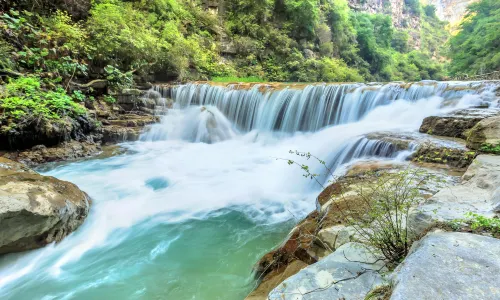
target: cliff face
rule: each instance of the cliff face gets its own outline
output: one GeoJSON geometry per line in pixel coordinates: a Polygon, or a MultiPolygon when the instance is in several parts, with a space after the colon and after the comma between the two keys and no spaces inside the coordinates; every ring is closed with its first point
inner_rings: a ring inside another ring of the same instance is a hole
{"type": "Polygon", "coordinates": [[[477,0],[428,0],[427,3],[436,6],[436,13],[440,19],[450,22],[450,24],[455,25],[459,23],[465,14],[467,9],[467,6],[472,3],[479,1],[477,0]]]}
{"type": "Polygon", "coordinates": [[[375,13],[380,14],[391,15],[393,26],[398,29],[407,29],[410,36],[410,46],[416,49],[420,49],[421,43],[420,31],[421,27],[421,21],[420,16],[411,13],[409,9],[405,9],[405,0],[348,0],[349,7],[354,11],[375,14],[375,13]]]}
{"type": "Polygon", "coordinates": [[[363,12],[368,13],[375,13],[391,15],[394,27],[399,28],[407,28],[418,29],[420,24],[419,20],[420,20],[419,16],[414,15],[404,10],[405,5],[404,0],[348,0],[348,4],[351,9],[355,11],[363,12]]]}

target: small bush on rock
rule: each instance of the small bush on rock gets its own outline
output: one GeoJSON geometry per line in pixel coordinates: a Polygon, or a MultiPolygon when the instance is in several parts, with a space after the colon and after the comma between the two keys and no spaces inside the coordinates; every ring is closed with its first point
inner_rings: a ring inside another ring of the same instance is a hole
{"type": "MultiPolygon", "coordinates": [[[[408,225],[408,221],[410,209],[416,206],[422,199],[421,191],[422,185],[432,176],[419,169],[408,168],[398,172],[378,172],[365,174],[368,180],[363,180],[359,178],[328,181],[338,185],[338,198],[334,200],[330,209],[337,209],[342,216],[342,221],[356,229],[358,241],[373,247],[382,255],[381,259],[385,260],[392,265],[400,263],[407,255],[413,240],[408,225]],[[350,200],[354,193],[357,207],[351,207],[350,200]],[[342,201],[345,205],[340,207],[337,201],[342,201]],[[349,192],[349,200],[345,196],[349,192]]],[[[289,165],[298,165],[304,172],[304,177],[312,179],[322,187],[326,188],[320,180],[320,175],[312,172],[309,166],[299,163],[293,160],[287,160],[289,165]]],[[[334,174],[324,161],[308,153],[290,151],[308,160],[312,158],[318,161],[327,171],[328,175],[335,178],[334,174]]]]}

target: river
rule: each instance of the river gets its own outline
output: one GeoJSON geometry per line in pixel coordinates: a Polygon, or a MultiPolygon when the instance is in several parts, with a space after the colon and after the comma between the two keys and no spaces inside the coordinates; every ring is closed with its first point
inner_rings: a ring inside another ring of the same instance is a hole
{"type": "Polygon", "coordinates": [[[354,85],[312,85],[295,89],[264,90],[260,87],[245,89],[192,84],[168,89],[156,87],[157,96],[167,94],[175,100],[174,108],[142,135],[140,141],[122,144],[124,153],[112,157],[67,163],[49,168],[44,174],[75,183],[92,197],[93,203],[89,217],[79,229],[60,243],[26,253],[6,255],[0,258],[0,299],[7,299],[230,299],[243,299],[255,285],[251,267],[259,258],[281,242],[295,223],[315,208],[315,197],[321,189],[317,184],[303,177],[300,169],[287,163],[290,158],[309,165],[320,174],[322,166],[288,152],[294,150],[310,152],[324,159],[340,172],[342,164],[368,157],[403,160],[409,152],[395,153],[380,145],[363,139],[364,134],[377,131],[392,132],[416,132],[425,117],[458,108],[479,105],[493,105],[491,92],[480,83],[447,83],[425,82],[411,85],[394,84],[354,85]]]}

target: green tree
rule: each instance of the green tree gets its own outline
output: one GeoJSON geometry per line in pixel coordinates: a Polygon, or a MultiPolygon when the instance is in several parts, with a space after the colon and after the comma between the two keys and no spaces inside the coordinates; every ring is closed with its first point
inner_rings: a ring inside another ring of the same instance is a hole
{"type": "Polygon", "coordinates": [[[471,4],[465,17],[461,24],[459,33],[450,40],[450,55],[452,60],[450,68],[452,74],[466,73],[470,75],[488,73],[488,72],[500,70],[500,1],[496,0],[482,0],[478,2],[471,4]]]}

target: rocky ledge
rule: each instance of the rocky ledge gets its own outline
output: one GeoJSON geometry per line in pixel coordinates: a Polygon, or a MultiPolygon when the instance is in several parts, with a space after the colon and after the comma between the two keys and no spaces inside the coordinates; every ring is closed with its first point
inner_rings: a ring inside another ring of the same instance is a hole
{"type": "Polygon", "coordinates": [[[467,137],[467,131],[473,128],[478,123],[484,119],[498,115],[500,112],[498,109],[489,109],[471,108],[469,109],[465,109],[454,111],[444,115],[436,116],[432,116],[425,118],[419,130],[422,133],[426,133],[432,135],[443,136],[466,139],[467,137]]]}
{"type": "Polygon", "coordinates": [[[66,127],[59,128],[53,124],[42,132],[39,130],[33,131],[37,139],[30,139],[28,144],[24,142],[25,137],[31,137],[30,133],[20,133],[20,139],[10,135],[9,140],[16,140],[12,147],[0,146],[0,156],[32,166],[44,163],[77,159],[96,155],[102,151],[102,146],[117,143],[137,140],[145,126],[159,122],[160,116],[166,112],[171,102],[166,99],[162,98],[160,94],[151,90],[147,91],[135,89],[127,89],[116,95],[117,103],[109,103],[98,100],[86,103],[88,114],[78,122],[68,122],[66,127]]]}
{"type": "Polygon", "coordinates": [[[53,242],[58,242],[75,230],[82,224],[88,214],[90,205],[90,198],[75,185],[55,178],[41,175],[16,162],[0,157],[0,223],[2,227],[0,234],[0,254],[29,250],[39,248],[53,242]]]}

